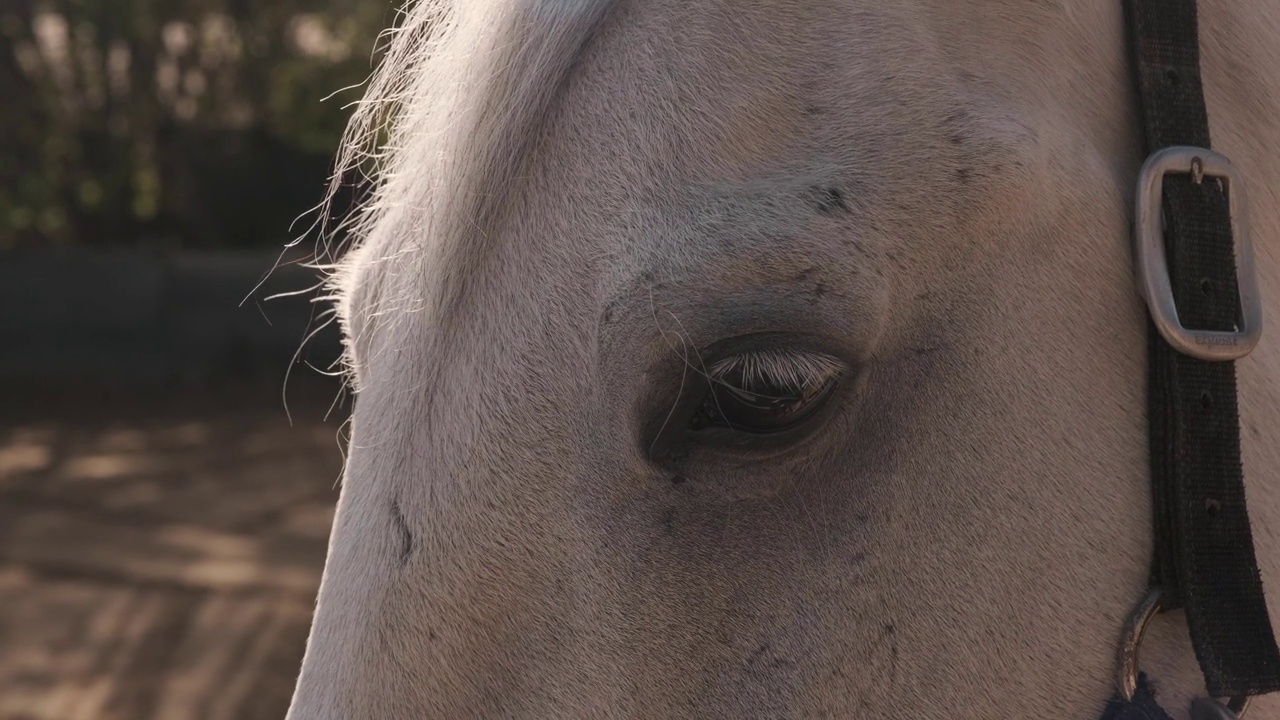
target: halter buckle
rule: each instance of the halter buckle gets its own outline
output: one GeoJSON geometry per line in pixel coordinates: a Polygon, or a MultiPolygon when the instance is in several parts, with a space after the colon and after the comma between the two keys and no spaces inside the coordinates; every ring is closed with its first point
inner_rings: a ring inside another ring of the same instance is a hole
{"type": "Polygon", "coordinates": [[[1172,146],[1153,153],[1140,170],[1135,203],[1135,275],[1139,291],[1148,306],[1153,322],[1164,339],[1180,353],[1206,361],[1229,361],[1244,357],[1255,347],[1261,335],[1262,313],[1249,229],[1245,194],[1240,174],[1226,157],[1209,149],[1187,146],[1172,146]],[[1162,204],[1164,175],[1171,173],[1191,174],[1194,182],[1212,178],[1220,181],[1226,194],[1235,250],[1236,271],[1241,307],[1241,324],[1235,331],[1190,330],[1181,324],[1173,296],[1165,252],[1162,204]]]}

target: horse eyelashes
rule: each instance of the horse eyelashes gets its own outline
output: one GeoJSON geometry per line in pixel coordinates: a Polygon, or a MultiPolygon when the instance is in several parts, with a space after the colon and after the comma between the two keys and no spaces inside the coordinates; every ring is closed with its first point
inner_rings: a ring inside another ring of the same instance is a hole
{"type": "Polygon", "coordinates": [[[735,354],[711,363],[707,369],[708,380],[713,383],[726,383],[739,390],[766,395],[771,391],[784,391],[783,396],[799,393],[811,388],[823,386],[843,373],[845,366],[842,362],[826,354],[796,349],[763,349],[735,354]]]}
{"type": "Polygon", "coordinates": [[[696,431],[716,427],[753,435],[778,434],[801,425],[817,413],[833,393],[845,366],[831,356],[799,350],[762,350],[734,355],[711,364],[707,373],[710,386],[706,399],[691,418],[690,430],[696,431]]]}

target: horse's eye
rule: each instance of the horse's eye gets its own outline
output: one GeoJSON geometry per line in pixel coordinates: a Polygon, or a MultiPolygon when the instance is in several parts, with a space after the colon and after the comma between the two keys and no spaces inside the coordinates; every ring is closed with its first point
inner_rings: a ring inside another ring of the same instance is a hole
{"type": "Polygon", "coordinates": [[[709,373],[710,388],[704,401],[691,418],[691,431],[718,427],[753,435],[766,435],[784,432],[803,424],[821,409],[836,389],[843,366],[833,359],[822,356],[800,356],[775,352],[765,354],[755,353],[734,357],[712,366],[709,373]]]}

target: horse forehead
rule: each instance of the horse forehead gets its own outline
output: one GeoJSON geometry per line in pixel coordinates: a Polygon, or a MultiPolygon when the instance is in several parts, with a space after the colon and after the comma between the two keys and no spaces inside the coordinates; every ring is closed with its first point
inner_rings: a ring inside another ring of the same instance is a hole
{"type": "MultiPolygon", "coordinates": [[[[892,189],[905,195],[936,193],[941,189],[911,169],[953,167],[993,154],[1011,156],[1034,144],[1027,120],[986,83],[947,65],[947,59],[973,39],[976,23],[966,17],[948,33],[927,31],[959,16],[951,4],[935,10],[914,2],[892,7],[861,8],[854,16],[797,2],[692,4],[644,2],[603,33],[576,73],[583,76],[562,99],[560,113],[573,120],[550,133],[551,142],[538,148],[542,188],[568,176],[566,189],[582,198],[608,190],[625,198],[619,209],[645,221],[640,225],[596,217],[595,222],[623,232],[623,247],[642,250],[643,262],[635,256],[612,268],[614,280],[605,296],[637,292],[641,279],[674,259],[714,262],[718,253],[704,235],[730,228],[729,219],[707,211],[739,204],[732,221],[756,231],[723,233],[740,246],[771,225],[773,240],[803,229],[814,214],[802,198],[843,181],[833,170],[806,171],[804,165],[854,170],[867,177],[894,175],[892,189]],[[718,7],[724,23],[736,11],[726,42],[694,42],[706,28],[670,19],[714,16],[718,7]],[[628,113],[633,128],[626,152],[607,157],[604,145],[618,139],[601,129],[628,127],[628,113]],[[715,94],[722,102],[687,102],[689,89],[715,94]],[[646,196],[664,195],[657,213],[637,205],[646,196]],[[669,187],[703,187],[673,202],[669,187]],[[656,134],[635,127],[636,113],[646,114],[656,134]],[[769,206],[768,200],[795,199],[792,207],[769,206]],[[680,247],[669,242],[680,235],[688,240],[680,247]],[[767,34],[751,34],[753,28],[775,30],[767,34]],[[664,39],[661,30],[677,29],[664,39]]],[[[555,208],[573,204],[574,197],[549,197],[535,188],[515,225],[549,236],[567,227],[555,208]]],[[[385,285],[388,274],[409,275],[371,253],[347,274],[385,285]]],[[[572,14],[588,3],[583,0],[538,3],[543,10],[572,14]]],[[[436,261],[418,281],[470,270],[436,261]]],[[[392,231],[400,243],[422,242],[407,231],[392,231]]],[[[529,242],[520,254],[538,254],[543,243],[529,242]]],[[[995,25],[1008,33],[1027,24],[1003,22],[995,25]]],[[[617,237],[604,231],[597,240],[617,237]]],[[[846,194],[851,205],[859,196],[846,194]]]]}
{"type": "MultiPolygon", "coordinates": [[[[615,230],[592,235],[597,244],[615,244],[621,258],[612,289],[620,294],[676,264],[705,265],[767,253],[801,237],[813,240],[812,225],[835,205],[851,219],[868,220],[892,193],[897,204],[943,193],[961,194],[947,175],[973,164],[975,178],[994,167],[1029,164],[1038,139],[1028,116],[998,83],[951,66],[930,33],[922,33],[898,13],[863,14],[857,23],[835,17],[837,28],[823,28],[809,3],[809,27],[799,30],[794,19],[768,38],[746,37],[751,20],[734,19],[731,41],[694,47],[702,29],[640,15],[627,17],[627,25],[609,30],[583,62],[541,159],[543,175],[533,203],[543,223],[554,226],[557,208],[602,200],[612,214],[596,216],[600,225],[615,230]],[[667,23],[677,30],[656,40],[667,23]],[[702,96],[703,102],[688,102],[690,92],[702,96]]],[[[573,228],[560,226],[555,236],[574,235],[573,228]]]]}

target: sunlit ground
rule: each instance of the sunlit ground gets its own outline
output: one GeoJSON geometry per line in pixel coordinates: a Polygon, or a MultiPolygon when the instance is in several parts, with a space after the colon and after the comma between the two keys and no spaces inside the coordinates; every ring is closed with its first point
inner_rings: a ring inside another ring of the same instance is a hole
{"type": "Polygon", "coordinates": [[[283,717],[301,656],[323,561],[341,461],[337,437],[344,414],[337,409],[324,419],[335,389],[326,386],[291,395],[292,426],[275,387],[225,388],[138,397],[123,393],[47,401],[48,393],[4,393],[0,409],[0,689],[0,718],[7,720],[186,720],[278,720],[283,717]]]}

